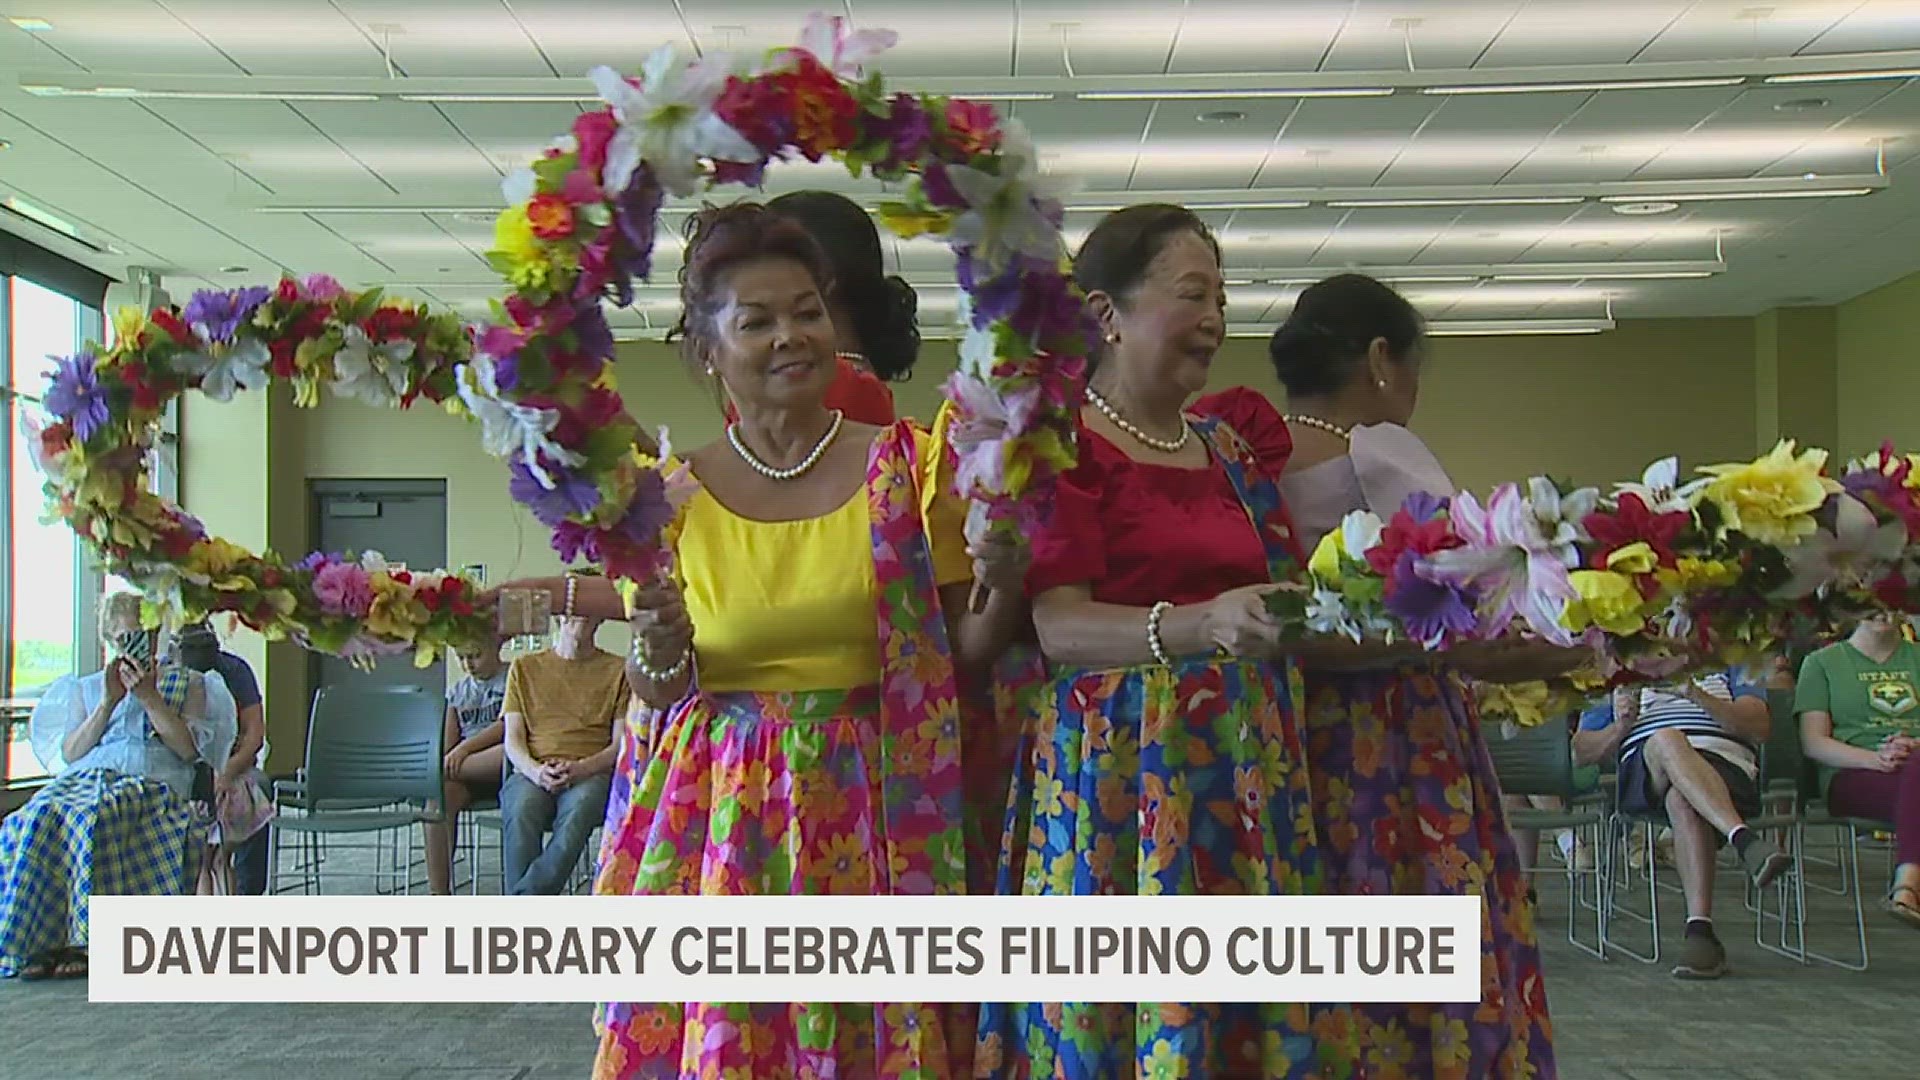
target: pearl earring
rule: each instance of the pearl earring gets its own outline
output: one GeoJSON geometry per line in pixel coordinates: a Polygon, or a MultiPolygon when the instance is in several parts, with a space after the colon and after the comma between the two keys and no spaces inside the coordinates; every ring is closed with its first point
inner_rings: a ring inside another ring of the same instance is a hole
{"type": "Polygon", "coordinates": [[[1105,339],[1108,344],[1117,344],[1120,339],[1118,334],[1109,333],[1105,339]]]}
{"type": "Polygon", "coordinates": [[[1386,389],[1388,385],[1385,380],[1377,380],[1376,387],[1382,390],[1386,389]]]}

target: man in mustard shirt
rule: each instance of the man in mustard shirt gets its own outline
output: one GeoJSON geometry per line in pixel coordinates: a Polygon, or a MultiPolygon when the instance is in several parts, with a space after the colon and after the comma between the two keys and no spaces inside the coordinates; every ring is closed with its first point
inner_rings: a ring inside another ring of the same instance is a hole
{"type": "Polygon", "coordinates": [[[502,859],[507,894],[561,894],[593,828],[604,818],[616,750],[612,737],[614,720],[625,712],[629,694],[622,657],[601,650],[593,643],[600,619],[574,617],[560,619],[551,648],[516,660],[509,671],[503,709],[507,768],[500,799],[504,821],[502,859]]]}

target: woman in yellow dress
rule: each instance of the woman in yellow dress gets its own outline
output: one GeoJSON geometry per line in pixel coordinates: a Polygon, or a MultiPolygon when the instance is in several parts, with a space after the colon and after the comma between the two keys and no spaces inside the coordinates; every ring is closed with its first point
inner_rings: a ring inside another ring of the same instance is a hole
{"type": "MultiPolygon", "coordinates": [[[[836,374],[833,329],[823,297],[831,282],[816,244],[797,224],[750,203],[704,213],[690,242],[681,283],[686,354],[701,376],[719,381],[739,414],[722,439],[685,457],[698,486],[670,531],[674,573],[630,594],[635,643],[629,671],[640,699],[663,716],[645,759],[620,762],[633,787],[605,841],[596,892],[604,895],[715,894],[955,894],[965,890],[958,669],[984,673],[1021,626],[1025,552],[1000,541],[970,546],[961,534],[965,508],[938,480],[943,448],[909,421],[881,427],[852,423],[824,403],[836,374]],[[968,601],[976,585],[989,591],[978,611],[968,601]]],[[[918,1005],[660,1003],[604,1006],[596,1076],[957,1077],[969,1073],[971,1010],[918,1005]]],[[[590,612],[608,601],[603,586],[575,585],[573,609],[590,612]]]]}

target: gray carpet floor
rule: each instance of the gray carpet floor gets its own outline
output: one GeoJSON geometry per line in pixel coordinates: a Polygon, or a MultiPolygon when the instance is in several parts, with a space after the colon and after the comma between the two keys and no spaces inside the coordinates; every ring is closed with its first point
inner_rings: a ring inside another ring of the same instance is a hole
{"type": "MultiPolygon", "coordinates": [[[[1915,1049],[1915,988],[1920,985],[1920,934],[1877,913],[1877,888],[1869,883],[1867,921],[1873,966],[1864,974],[1796,963],[1764,952],[1753,944],[1754,917],[1743,909],[1738,880],[1723,872],[1717,897],[1719,929],[1730,950],[1734,974],[1712,983],[1681,982],[1667,975],[1682,913],[1678,894],[1661,894],[1669,962],[1650,966],[1620,955],[1601,962],[1568,946],[1564,934],[1568,897],[1563,877],[1541,878],[1541,925],[1560,1074],[1566,1080],[1804,1080],[1907,1080],[1920,1075],[1920,1049],[1915,1049]]],[[[41,1080],[574,1080],[589,1075],[594,1046],[588,1007],[573,1004],[461,1005],[90,1005],[84,983],[24,983],[0,981],[0,1079],[41,1080]]],[[[1811,893],[1811,936],[1824,952],[1853,945],[1852,900],[1811,893]]],[[[1882,880],[1885,855],[1873,848],[1862,861],[1870,883],[1882,880]]],[[[1833,880],[1832,868],[1814,867],[1814,880],[1833,880]]],[[[497,871],[487,856],[482,890],[497,871]]]]}

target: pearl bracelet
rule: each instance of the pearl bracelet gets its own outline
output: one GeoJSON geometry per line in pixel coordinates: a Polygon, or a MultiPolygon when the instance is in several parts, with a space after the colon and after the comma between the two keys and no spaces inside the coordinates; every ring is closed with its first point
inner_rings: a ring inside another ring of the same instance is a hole
{"type": "Polygon", "coordinates": [[[1161,635],[1161,624],[1164,614],[1174,606],[1169,602],[1161,601],[1152,606],[1147,617],[1146,636],[1149,649],[1156,660],[1163,666],[1171,666],[1172,662],[1165,650],[1161,635]]]}
{"type": "Polygon", "coordinates": [[[636,635],[630,653],[630,658],[641,675],[655,684],[665,684],[678,679],[686,670],[691,658],[691,649],[683,649],[674,664],[664,670],[655,670],[645,656],[642,642],[636,635]]]}
{"type": "Polygon", "coordinates": [[[565,597],[562,618],[569,619],[575,615],[577,578],[571,574],[566,575],[565,597]]]}

